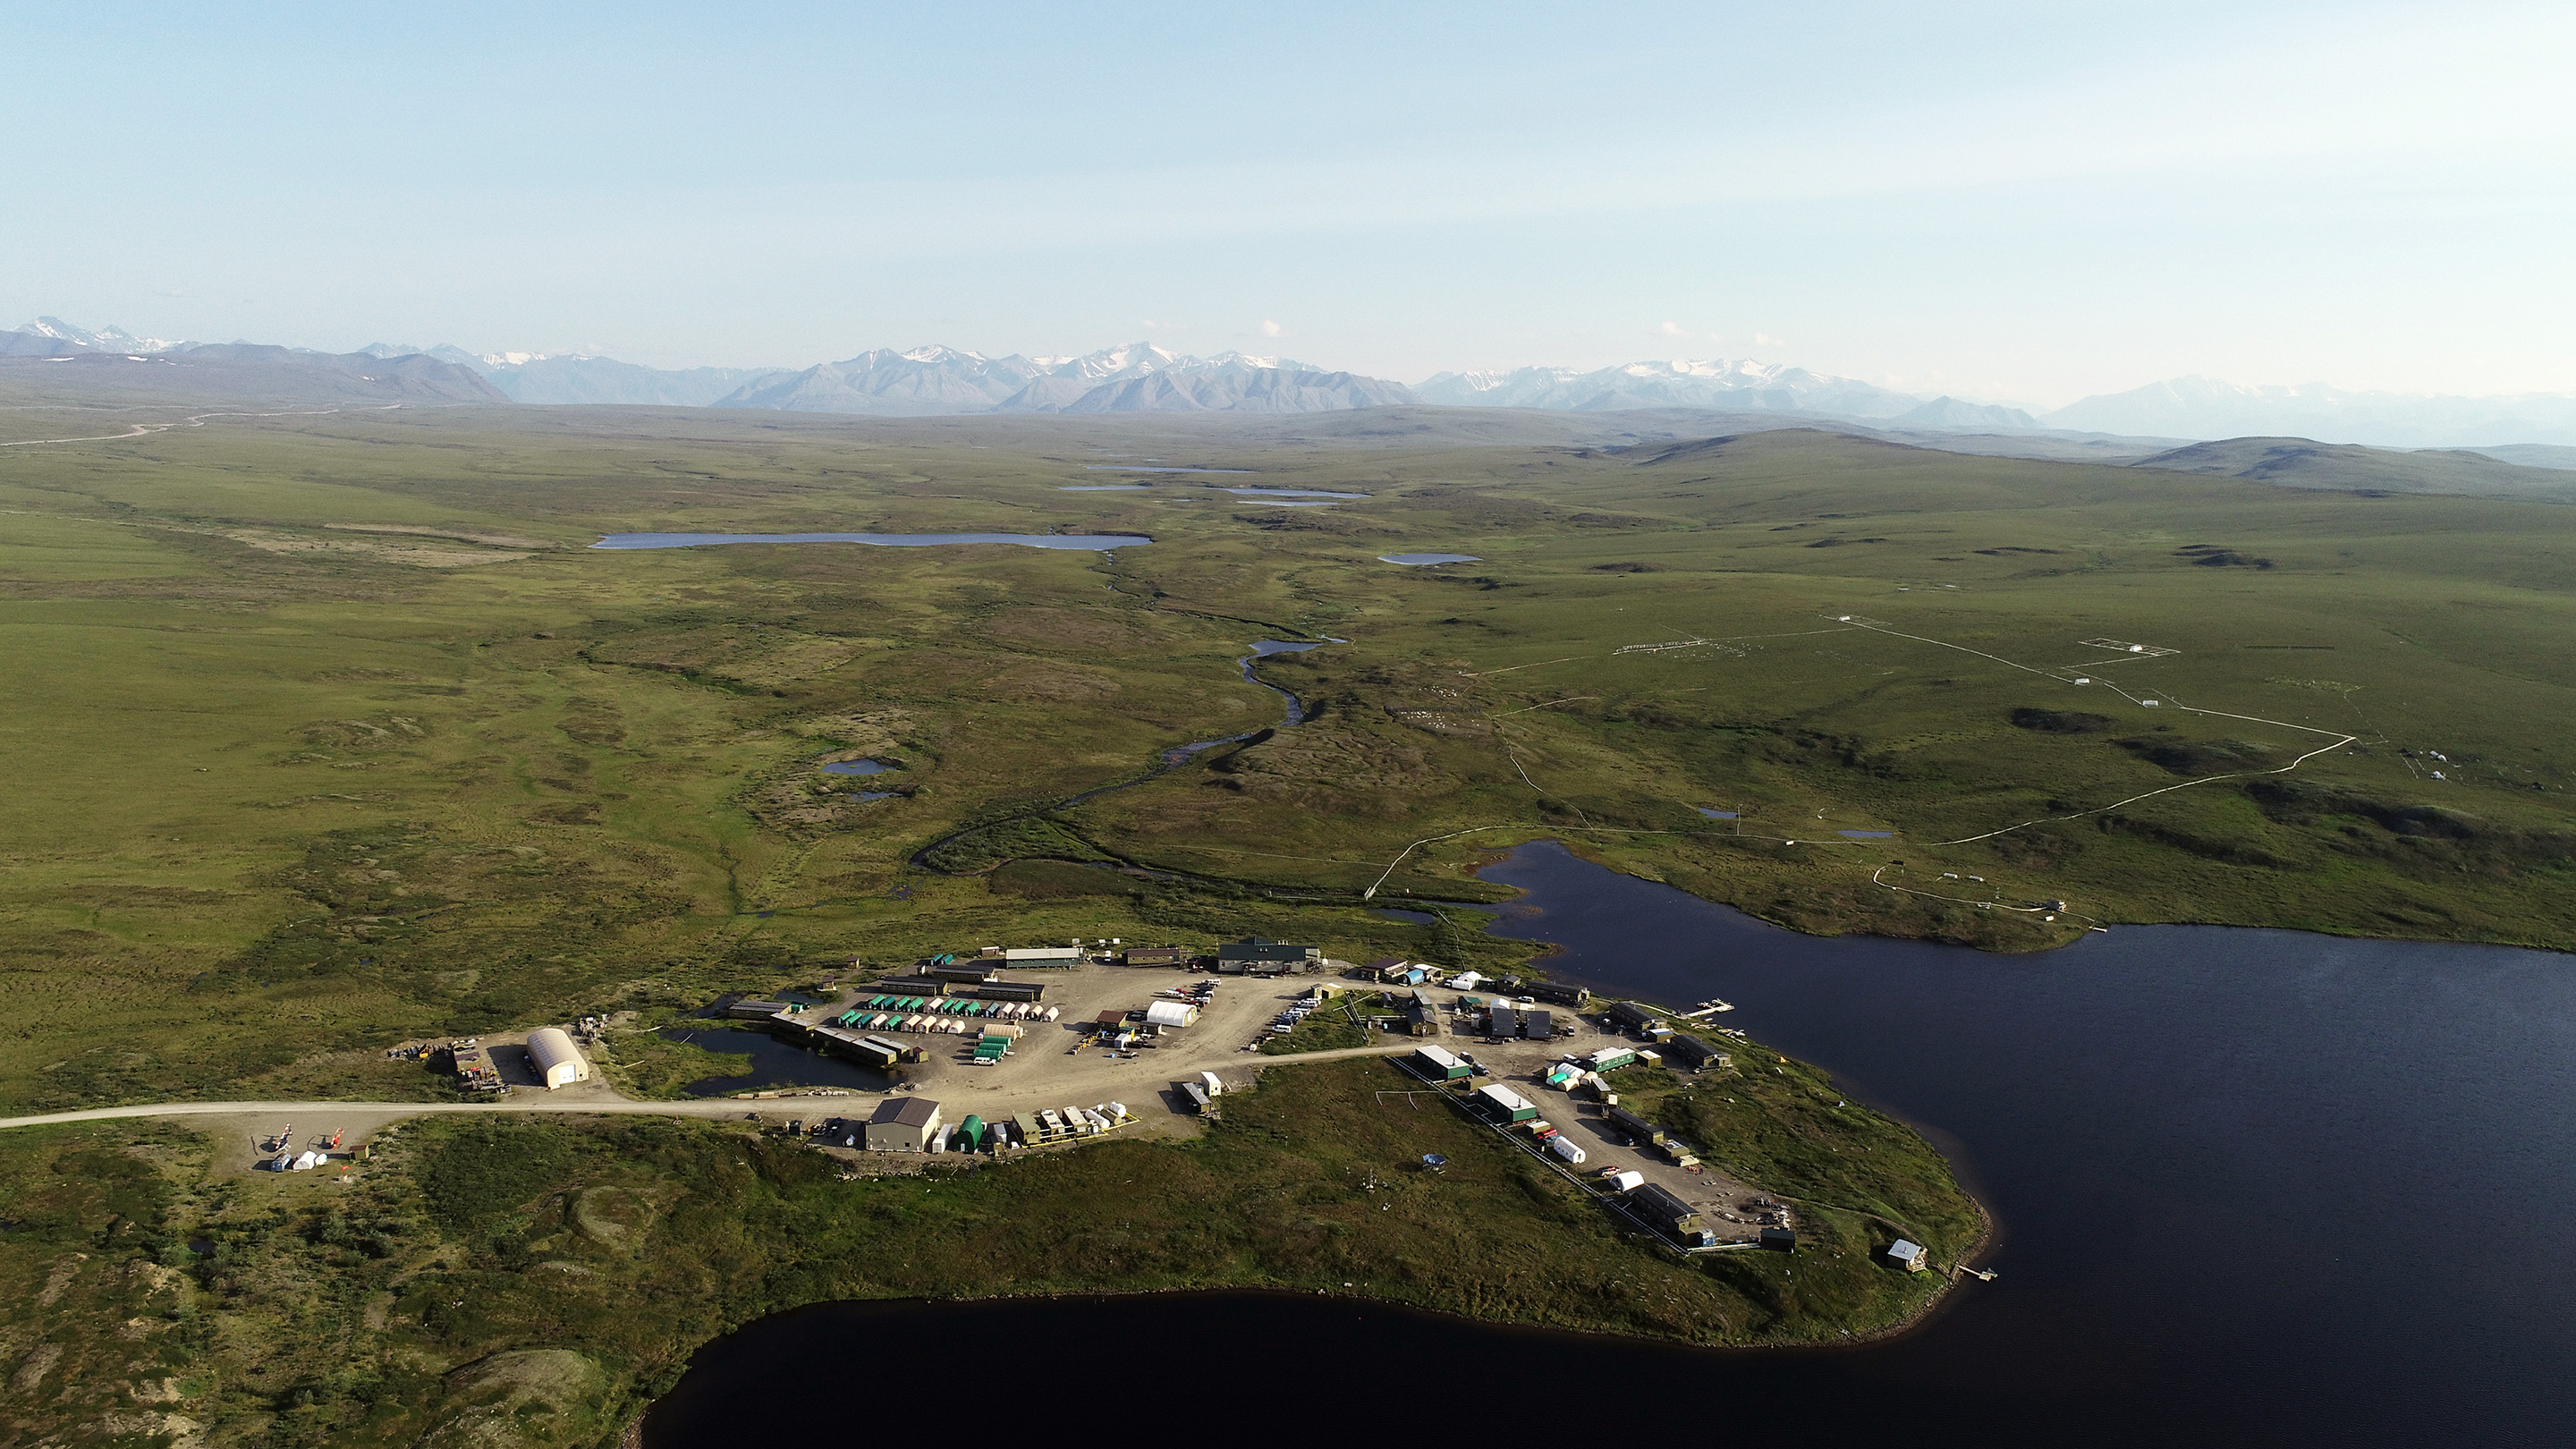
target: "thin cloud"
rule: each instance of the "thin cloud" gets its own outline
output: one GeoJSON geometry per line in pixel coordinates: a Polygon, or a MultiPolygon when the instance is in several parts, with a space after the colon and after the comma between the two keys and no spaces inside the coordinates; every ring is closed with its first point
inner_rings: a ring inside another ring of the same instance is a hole
{"type": "Polygon", "coordinates": [[[1280,324],[1274,320],[1265,319],[1260,325],[1261,335],[1267,338],[1276,338],[1284,335],[1284,330],[1280,324]]]}

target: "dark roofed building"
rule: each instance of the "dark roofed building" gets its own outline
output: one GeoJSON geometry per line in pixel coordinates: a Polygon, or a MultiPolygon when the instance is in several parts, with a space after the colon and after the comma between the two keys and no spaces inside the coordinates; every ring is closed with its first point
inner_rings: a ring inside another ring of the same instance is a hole
{"type": "Polygon", "coordinates": [[[1661,1185],[1649,1182],[1628,1193],[1628,1204],[1657,1229],[1682,1238],[1694,1234],[1702,1227],[1699,1215],[1688,1203],[1661,1185]]]}
{"type": "Polygon", "coordinates": [[[1175,968],[1188,966],[1192,958],[1190,953],[1176,946],[1128,948],[1123,954],[1124,964],[1130,967],[1154,967],[1175,968]]]}
{"type": "Polygon", "coordinates": [[[1703,1039],[1677,1032],[1664,1046],[1666,1054],[1694,1071],[1713,1066],[1724,1068],[1732,1065],[1731,1054],[1720,1050],[1703,1039]]]}
{"type": "Polygon", "coordinates": [[[1615,1023],[1630,1030],[1642,1032],[1662,1020],[1663,1014],[1634,1002],[1622,1001],[1610,1008],[1608,1014],[1615,1023]]]}
{"type": "Polygon", "coordinates": [[[919,1097],[900,1097],[881,1101],[866,1127],[865,1146],[872,1151],[924,1151],[941,1126],[941,1108],[939,1102],[919,1097]]]}
{"type": "Polygon", "coordinates": [[[1572,1007],[1579,1011],[1590,1005],[1591,994],[1583,986],[1542,981],[1529,982],[1521,989],[1534,999],[1572,1007]]]}
{"type": "Polygon", "coordinates": [[[1305,971],[1310,962],[1321,962],[1322,954],[1320,947],[1283,943],[1255,937],[1219,946],[1216,953],[1216,969],[1221,974],[1280,974],[1305,971]]]}
{"type": "Polygon", "coordinates": [[[1496,1005],[1488,1010],[1487,1036],[1495,1038],[1509,1038],[1518,1036],[1521,1030],[1518,1012],[1512,1007],[1496,1005]]]}

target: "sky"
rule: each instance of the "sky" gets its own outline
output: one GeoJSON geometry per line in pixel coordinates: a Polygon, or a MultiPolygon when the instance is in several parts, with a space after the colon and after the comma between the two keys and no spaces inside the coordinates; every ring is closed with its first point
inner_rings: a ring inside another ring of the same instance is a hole
{"type": "Polygon", "coordinates": [[[1917,391],[2048,406],[2177,375],[2435,393],[2576,392],[2576,5],[2170,3],[1526,5],[524,5],[175,7],[26,1],[0,9],[12,84],[0,92],[0,326],[44,314],[156,336],[353,349],[374,342],[607,355],[658,366],[794,366],[923,342],[1037,356],[1147,339],[1186,353],[1244,349],[1415,383],[1438,371],[1752,356],[1917,391]]]}

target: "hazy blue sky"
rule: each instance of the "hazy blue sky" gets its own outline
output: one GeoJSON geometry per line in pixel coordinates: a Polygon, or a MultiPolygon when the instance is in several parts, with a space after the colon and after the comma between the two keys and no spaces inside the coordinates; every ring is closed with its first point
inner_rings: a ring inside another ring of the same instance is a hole
{"type": "Polygon", "coordinates": [[[657,364],[796,364],[936,340],[987,351],[1066,352],[1147,336],[1184,351],[1265,350],[1412,382],[1441,369],[1755,355],[1896,385],[2050,404],[2180,373],[2418,391],[2576,391],[2576,5],[2125,4],[1665,5],[1182,5],[10,6],[0,13],[10,84],[0,96],[0,326],[43,312],[157,335],[351,348],[378,340],[602,353],[657,364]]]}

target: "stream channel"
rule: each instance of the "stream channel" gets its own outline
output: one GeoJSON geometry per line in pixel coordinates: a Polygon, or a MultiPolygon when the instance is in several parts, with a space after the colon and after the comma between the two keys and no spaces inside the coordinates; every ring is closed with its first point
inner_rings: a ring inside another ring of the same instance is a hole
{"type": "Polygon", "coordinates": [[[774,1315],[706,1346],[644,1426],[648,1449],[839,1440],[864,1418],[873,1434],[955,1431],[960,1406],[937,1394],[858,1394],[899,1363],[970,1372],[1076,1344],[1080,1363],[1151,1383],[1151,1412],[1121,1437],[1161,1445],[1237,1432],[1255,1406],[1322,1394],[1308,1372],[1361,1369],[1335,1396],[1373,1437],[1412,1430],[1452,1435],[1483,1419],[1495,1389],[1553,1424],[1562,1394],[1578,1395],[1590,1426],[1731,1442],[2139,1445],[2532,1445],[2576,1443],[2576,960],[2556,953],[2209,927],[2124,927],[2042,956],[2006,957],[1917,942],[1798,936],[1673,889],[1607,871],[1540,841],[1483,873],[1526,892],[1490,927],[1499,936],[1561,943],[1551,974],[1678,1007],[1720,996],[1739,1008],[1723,1021],[1836,1072],[1846,1091],[1922,1126],[1998,1220],[1987,1283],[1964,1281],[1928,1324],[1894,1341],[1846,1349],[1723,1352],[1486,1325],[1340,1298],[1235,1292],[1111,1298],[825,1304],[774,1315]]]}

